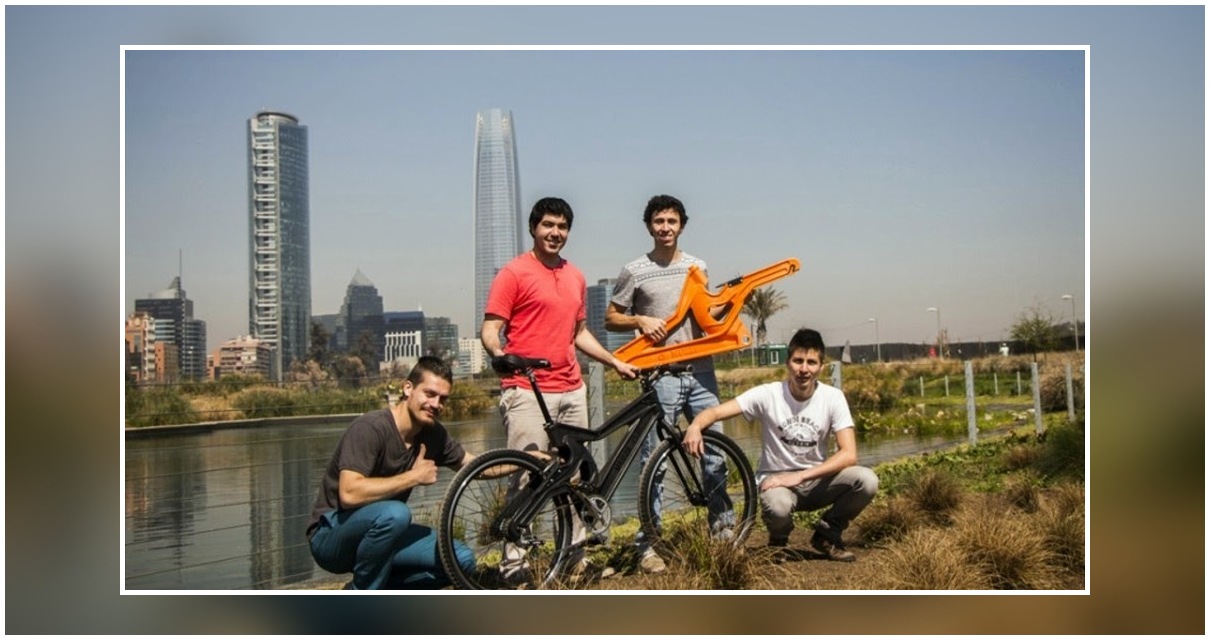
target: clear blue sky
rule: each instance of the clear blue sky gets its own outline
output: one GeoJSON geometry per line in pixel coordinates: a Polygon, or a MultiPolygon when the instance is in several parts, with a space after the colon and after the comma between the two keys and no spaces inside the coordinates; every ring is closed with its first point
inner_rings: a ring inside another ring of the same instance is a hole
{"type": "Polygon", "coordinates": [[[126,55],[126,304],[168,284],[184,253],[184,286],[208,325],[210,346],[246,330],[246,216],[245,120],[262,107],[289,111],[308,126],[310,136],[313,314],[335,313],[356,268],[375,282],[389,310],[415,309],[452,318],[466,335],[473,335],[471,171],[475,111],[496,106],[512,109],[516,120],[523,206],[546,194],[566,197],[578,214],[566,254],[591,281],[615,276],[621,264],[650,248],[639,217],[647,197],[666,191],[685,200],[691,217],[682,247],[709,261],[714,283],[793,255],[803,262],[803,272],[776,284],[791,306],[773,319],[769,339],[783,339],[799,325],[819,327],[832,344],[873,342],[876,316],[881,340],[918,342],[932,338],[937,318],[925,308],[937,305],[952,340],[1001,339],[1021,309],[1040,301],[1061,318],[1072,311],[1058,296],[1073,292],[1084,303],[1084,51],[349,51],[128,51],[126,55]]]}
{"type": "Polygon", "coordinates": [[[803,260],[804,272],[777,283],[792,305],[772,321],[773,340],[801,325],[818,326],[832,344],[873,340],[869,317],[877,317],[882,341],[931,340],[937,306],[953,340],[1001,338],[1021,310],[1038,302],[1062,320],[1072,312],[1060,295],[1074,293],[1081,321],[1087,318],[1090,228],[1120,243],[1099,255],[1110,285],[1200,272],[1204,233],[1189,233],[1204,211],[1204,153],[1204,11],[1199,7],[961,7],[571,8],[465,7],[279,8],[9,7],[7,30],[7,228],[13,264],[59,269],[55,256],[105,261],[116,241],[123,257],[121,308],[166,285],[177,272],[177,248],[184,252],[184,284],[213,344],[246,330],[246,231],[244,121],[261,107],[293,111],[311,130],[313,313],[334,313],[358,267],[378,285],[388,308],[449,316],[471,334],[471,162],[474,112],[483,107],[510,107],[517,119],[523,201],[554,193],[568,198],[580,216],[566,252],[592,280],[609,277],[649,244],[637,217],[646,198],[662,191],[682,197],[693,216],[683,246],[710,262],[715,282],[791,255],[803,260]],[[105,196],[119,182],[115,161],[118,44],[218,45],[715,43],[906,44],[1091,44],[1094,201],[1090,227],[1084,223],[1083,55],[1079,51],[359,52],[144,51],[128,54],[126,73],[126,163],[124,236],[105,196]],[[95,142],[70,147],[45,144],[49,131],[64,140],[95,142]],[[1154,247],[1124,262],[1134,246],[1154,247]]]}

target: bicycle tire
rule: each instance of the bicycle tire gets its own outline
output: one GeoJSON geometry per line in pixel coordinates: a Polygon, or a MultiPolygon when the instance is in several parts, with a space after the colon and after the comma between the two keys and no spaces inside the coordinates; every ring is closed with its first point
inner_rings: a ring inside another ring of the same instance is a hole
{"type": "Polygon", "coordinates": [[[505,556],[506,541],[489,527],[493,518],[508,501],[517,498],[516,489],[509,486],[514,482],[522,483],[540,473],[542,465],[536,458],[524,452],[504,449],[488,452],[476,457],[452,479],[442,502],[438,531],[438,553],[442,566],[457,589],[504,589],[548,587],[561,575],[571,541],[571,505],[566,496],[547,500],[534,517],[528,530],[535,543],[524,555],[524,564],[531,578],[508,580],[501,574],[501,563],[505,556]],[[456,541],[466,544],[475,555],[475,569],[470,569],[459,562],[455,548],[456,541]],[[512,472],[504,473],[511,466],[512,472]]]}
{"type": "Polygon", "coordinates": [[[725,503],[716,501],[713,508],[706,502],[691,497],[693,493],[711,495],[702,475],[703,459],[693,457],[681,448],[680,441],[666,440],[660,442],[641,471],[639,491],[639,513],[641,529],[652,545],[666,552],[671,552],[674,546],[687,543],[728,544],[735,547],[741,547],[753,528],[760,495],[750,463],[743,451],[733,440],[721,433],[708,430],[703,432],[705,447],[723,458],[726,478],[726,494],[734,517],[712,515],[711,511],[726,513],[725,503]],[[656,508],[656,491],[662,483],[663,489],[660,495],[661,507],[656,508]],[[683,479],[692,485],[687,487],[683,479]]]}

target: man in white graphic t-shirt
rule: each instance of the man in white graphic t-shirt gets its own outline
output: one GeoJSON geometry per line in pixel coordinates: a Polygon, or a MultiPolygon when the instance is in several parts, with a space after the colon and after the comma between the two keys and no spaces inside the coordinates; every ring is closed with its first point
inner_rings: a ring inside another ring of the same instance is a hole
{"type": "Polygon", "coordinates": [[[812,329],[799,329],[788,343],[787,379],[758,386],[719,406],[704,411],[694,418],[684,437],[684,444],[691,453],[700,456],[703,446],[701,430],[714,422],[742,414],[748,420],[759,419],[762,426],[762,454],[756,475],[761,491],[762,517],[769,532],[769,546],[785,546],[793,527],[792,512],[828,508],[816,525],[811,541],[813,548],[832,560],[853,561],[856,556],[845,548],[841,535],[852,520],[871,502],[878,488],[878,478],[869,468],[858,466],[854,423],[843,391],[818,381],[826,351],[821,335],[812,329]],[[829,455],[828,443],[834,436],[837,450],[829,455]]]}

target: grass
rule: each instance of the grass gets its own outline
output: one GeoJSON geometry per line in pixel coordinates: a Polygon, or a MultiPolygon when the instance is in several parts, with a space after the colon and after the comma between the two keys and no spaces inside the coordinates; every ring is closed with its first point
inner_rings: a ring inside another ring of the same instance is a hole
{"type": "Polygon", "coordinates": [[[667,590],[1067,590],[1084,588],[1085,525],[1082,445],[1083,426],[1056,421],[1042,438],[1026,430],[944,452],[912,457],[875,468],[882,481],[879,496],[855,521],[845,535],[860,560],[851,564],[824,561],[806,547],[812,525],[819,513],[797,513],[790,549],[777,552],[766,547],[763,526],[759,523],[744,548],[716,545],[698,538],[672,536],[661,545],[669,571],[655,576],[638,573],[632,546],[637,521],[626,522],[614,529],[613,543],[594,552],[594,562],[618,569],[617,576],[576,588],[667,590]]]}

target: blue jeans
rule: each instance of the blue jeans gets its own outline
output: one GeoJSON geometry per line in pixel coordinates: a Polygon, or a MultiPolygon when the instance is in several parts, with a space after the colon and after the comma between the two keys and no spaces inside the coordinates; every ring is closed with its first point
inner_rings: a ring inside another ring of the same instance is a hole
{"type": "MultiPolygon", "coordinates": [[[[674,376],[663,376],[655,382],[657,396],[665,411],[665,418],[669,425],[676,426],[679,415],[683,413],[687,421],[692,421],[700,412],[719,404],[717,383],[713,369],[674,376]]],[[[731,502],[726,493],[726,481],[727,471],[724,457],[711,446],[706,446],[702,459],[703,487],[709,497],[708,508],[708,518],[713,531],[734,526],[735,518],[731,502]]],[[[652,429],[640,449],[640,467],[646,463],[658,442],[656,431],[652,429]]],[[[661,467],[656,474],[657,483],[653,509],[658,521],[662,506],[663,477],[666,470],[661,467]]],[[[634,540],[639,553],[646,551],[649,545],[641,529],[634,540]]],[[[723,430],[721,422],[716,422],[708,428],[721,434],[723,430]]]]}
{"type": "MultiPolygon", "coordinates": [[[[353,589],[436,589],[449,585],[451,581],[442,568],[437,552],[437,534],[432,528],[412,523],[412,512],[406,503],[395,500],[381,500],[353,510],[334,510],[324,515],[310,539],[312,556],[320,567],[332,573],[353,573],[353,589]]],[[[475,570],[474,552],[457,540],[455,546],[459,564],[469,572],[475,570]]]]}

